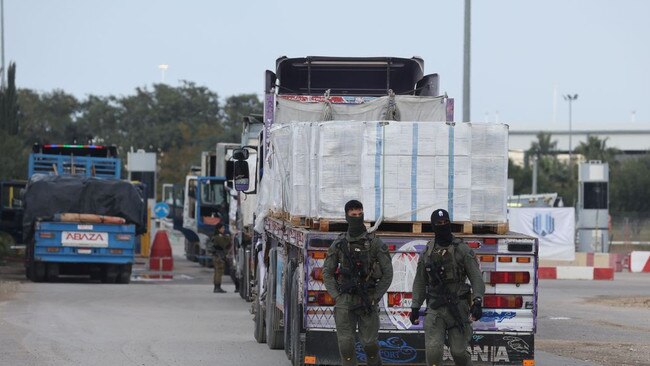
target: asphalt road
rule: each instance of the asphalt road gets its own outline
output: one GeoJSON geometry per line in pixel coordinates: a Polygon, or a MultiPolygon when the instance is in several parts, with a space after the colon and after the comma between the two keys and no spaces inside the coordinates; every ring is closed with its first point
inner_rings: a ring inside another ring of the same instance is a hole
{"type": "MultiPolygon", "coordinates": [[[[256,343],[252,335],[252,317],[249,312],[251,306],[239,297],[229,279],[225,279],[226,294],[212,294],[211,271],[176,256],[174,280],[168,281],[150,281],[136,275],[131,285],[106,285],[82,279],[65,279],[57,283],[21,283],[12,297],[0,302],[0,365],[250,365],[289,366],[283,351],[271,350],[264,344],[256,343]]],[[[650,354],[644,354],[650,341],[650,308],[606,306],[592,300],[600,295],[623,296],[650,296],[649,275],[617,274],[616,281],[541,281],[539,286],[540,302],[536,343],[537,365],[618,365],[625,364],[650,365],[650,354]],[[612,344],[621,345],[625,360],[600,357],[594,349],[603,349],[606,354],[612,344]]],[[[174,245],[174,255],[182,254],[180,245],[174,245]]]]}

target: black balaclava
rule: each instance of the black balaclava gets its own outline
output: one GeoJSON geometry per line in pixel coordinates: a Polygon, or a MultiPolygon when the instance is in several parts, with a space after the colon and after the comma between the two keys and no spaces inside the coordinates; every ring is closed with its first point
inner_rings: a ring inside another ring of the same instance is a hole
{"type": "Polygon", "coordinates": [[[435,236],[435,244],[442,246],[448,246],[452,242],[453,238],[451,228],[451,224],[449,220],[449,215],[446,210],[438,209],[433,212],[431,216],[431,222],[435,236]],[[446,221],[446,224],[436,224],[442,221],[446,221]]]}
{"type": "Polygon", "coordinates": [[[346,213],[345,217],[348,224],[348,233],[350,237],[357,237],[366,232],[366,228],[364,224],[364,218],[363,214],[359,217],[351,217],[346,213]]]}

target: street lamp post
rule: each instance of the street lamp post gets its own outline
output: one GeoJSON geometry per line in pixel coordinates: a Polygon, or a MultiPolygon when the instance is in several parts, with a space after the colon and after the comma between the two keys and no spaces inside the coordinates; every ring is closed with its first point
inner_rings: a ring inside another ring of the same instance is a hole
{"type": "Polygon", "coordinates": [[[572,161],[572,102],[578,99],[578,94],[568,94],[563,96],[565,100],[569,102],[569,157],[571,163],[572,161]]]}

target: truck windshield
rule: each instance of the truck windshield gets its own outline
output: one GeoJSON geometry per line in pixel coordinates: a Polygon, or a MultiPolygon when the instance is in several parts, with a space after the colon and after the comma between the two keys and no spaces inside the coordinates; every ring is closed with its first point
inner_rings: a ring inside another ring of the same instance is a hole
{"type": "Polygon", "coordinates": [[[201,182],[201,200],[202,204],[213,205],[221,205],[225,200],[225,191],[224,182],[221,180],[206,180],[201,182]]]}

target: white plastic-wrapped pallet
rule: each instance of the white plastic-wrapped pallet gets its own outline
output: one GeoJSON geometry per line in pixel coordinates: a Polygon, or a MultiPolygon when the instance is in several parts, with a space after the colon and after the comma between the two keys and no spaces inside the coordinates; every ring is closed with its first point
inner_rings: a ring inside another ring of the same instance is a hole
{"type": "Polygon", "coordinates": [[[312,135],[314,130],[311,122],[299,122],[290,125],[291,136],[290,151],[290,168],[290,188],[288,192],[288,211],[291,215],[298,216],[309,216],[311,212],[312,189],[311,180],[311,167],[312,135]]]}
{"type": "Polygon", "coordinates": [[[471,185],[472,195],[471,217],[472,221],[490,221],[503,222],[507,221],[507,179],[508,157],[508,125],[501,124],[472,123],[471,165],[472,175],[471,185]]]}
{"type": "Polygon", "coordinates": [[[344,218],[344,206],[347,201],[354,199],[360,199],[362,195],[361,178],[362,174],[361,157],[364,127],[364,123],[352,123],[348,121],[334,121],[317,123],[318,135],[317,198],[317,217],[324,218],[344,218]]]}

